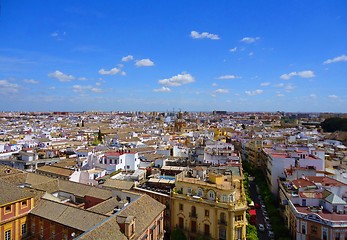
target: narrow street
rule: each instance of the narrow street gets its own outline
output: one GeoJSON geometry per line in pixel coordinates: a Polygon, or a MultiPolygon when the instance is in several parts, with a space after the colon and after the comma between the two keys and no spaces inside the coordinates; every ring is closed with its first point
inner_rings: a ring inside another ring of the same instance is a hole
{"type": "MultiPolygon", "coordinates": [[[[261,207],[260,208],[256,208],[257,220],[256,226],[257,228],[258,236],[260,240],[266,240],[270,239],[268,235],[268,230],[266,227],[266,222],[265,222],[263,213],[261,207]],[[264,231],[260,231],[259,228],[259,224],[263,224],[265,228],[264,231]]],[[[258,195],[259,195],[256,190],[256,184],[255,182],[250,180],[249,182],[250,186],[249,188],[250,192],[250,196],[255,205],[257,204],[261,205],[258,195]]]]}

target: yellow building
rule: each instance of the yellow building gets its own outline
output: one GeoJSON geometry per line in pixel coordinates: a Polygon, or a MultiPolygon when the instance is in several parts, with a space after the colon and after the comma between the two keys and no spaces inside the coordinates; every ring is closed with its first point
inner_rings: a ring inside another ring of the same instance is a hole
{"type": "Polygon", "coordinates": [[[247,222],[246,215],[247,205],[243,185],[243,177],[241,165],[237,165],[218,167],[213,167],[206,169],[206,167],[197,167],[181,173],[176,176],[176,185],[172,195],[172,228],[178,228],[183,230],[188,239],[194,239],[199,236],[203,236],[208,239],[225,240],[246,239],[246,230],[247,222]]]}
{"type": "Polygon", "coordinates": [[[34,206],[34,199],[30,193],[25,190],[20,188],[15,185],[0,180],[0,239],[9,240],[25,239],[28,233],[27,215],[34,206]]]}

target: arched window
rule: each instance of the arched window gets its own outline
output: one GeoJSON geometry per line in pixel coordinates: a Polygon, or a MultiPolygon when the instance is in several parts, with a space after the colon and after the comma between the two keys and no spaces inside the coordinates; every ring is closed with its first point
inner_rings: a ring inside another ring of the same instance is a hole
{"type": "Polygon", "coordinates": [[[224,222],[226,220],[225,215],[224,211],[223,213],[222,211],[220,214],[220,220],[224,222]]]}
{"type": "Polygon", "coordinates": [[[197,196],[202,197],[203,195],[203,190],[200,188],[198,188],[197,191],[197,196]]]}
{"type": "Polygon", "coordinates": [[[192,206],[191,209],[192,214],[196,214],[196,207],[194,206],[192,206]]]}
{"type": "Polygon", "coordinates": [[[211,189],[208,193],[208,199],[211,200],[215,200],[215,192],[212,190],[211,189]]]}

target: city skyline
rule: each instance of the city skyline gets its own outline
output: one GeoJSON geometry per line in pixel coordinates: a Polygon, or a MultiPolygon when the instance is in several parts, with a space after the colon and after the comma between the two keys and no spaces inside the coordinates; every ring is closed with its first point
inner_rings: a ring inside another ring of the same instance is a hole
{"type": "Polygon", "coordinates": [[[341,0],[331,1],[297,1],[285,2],[269,1],[263,2],[207,1],[199,2],[169,1],[112,1],[92,2],[76,1],[72,2],[50,1],[43,4],[39,1],[22,2],[16,1],[2,1],[0,12],[0,81],[1,111],[170,111],[174,108],[184,111],[211,111],[215,110],[238,111],[255,111],[322,112],[344,112],[347,105],[346,85],[347,67],[347,47],[346,43],[347,29],[347,5],[341,0]]]}

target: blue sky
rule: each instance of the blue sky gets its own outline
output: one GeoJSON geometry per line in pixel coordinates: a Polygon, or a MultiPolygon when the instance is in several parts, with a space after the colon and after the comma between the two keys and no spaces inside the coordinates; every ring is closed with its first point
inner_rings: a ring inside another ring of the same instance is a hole
{"type": "Polygon", "coordinates": [[[244,111],[347,112],[347,4],[345,0],[327,1],[314,0],[296,1],[215,1],[210,0],[198,1],[139,1],[110,1],[48,1],[34,0],[28,1],[2,0],[0,20],[0,111],[168,111],[174,108],[186,111],[211,111],[215,110],[244,111]]]}

